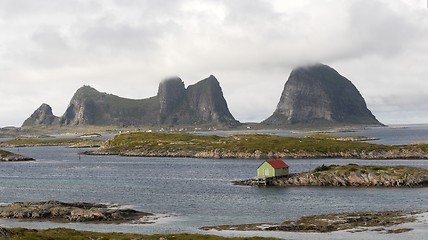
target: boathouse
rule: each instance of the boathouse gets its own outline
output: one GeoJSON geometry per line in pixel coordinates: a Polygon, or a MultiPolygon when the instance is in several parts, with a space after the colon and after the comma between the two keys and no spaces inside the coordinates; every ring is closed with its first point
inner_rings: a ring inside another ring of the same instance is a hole
{"type": "Polygon", "coordinates": [[[286,163],[281,160],[267,160],[260,165],[257,170],[257,177],[260,178],[269,178],[285,176],[289,174],[289,167],[286,163]]]}

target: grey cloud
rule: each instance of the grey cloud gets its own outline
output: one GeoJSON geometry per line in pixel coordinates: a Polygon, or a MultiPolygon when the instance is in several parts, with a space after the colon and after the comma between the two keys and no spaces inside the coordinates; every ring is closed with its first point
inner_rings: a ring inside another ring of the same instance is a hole
{"type": "MultiPolygon", "coordinates": [[[[156,93],[158,82],[167,76],[178,75],[189,85],[211,74],[215,75],[220,81],[232,112],[240,121],[260,121],[270,115],[276,106],[284,84],[292,67],[303,63],[320,61],[329,64],[355,83],[365,97],[370,107],[388,117],[387,111],[411,109],[418,105],[424,108],[426,92],[419,89],[427,88],[424,80],[428,73],[423,63],[427,60],[428,45],[425,40],[428,36],[426,7],[403,0],[392,1],[384,0],[302,0],[296,1],[268,0],[223,0],[219,1],[175,0],[0,0],[0,30],[2,34],[0,41],[0,81],[10,81],[8,87],[18,89],[25,85],[31,87],[32,104],[18,104],[24,110],[17,115],[14,121],[17,125],[42,102],[52,103],[55,111],[61,115],[74,91],[83,84],[88,84],[107,92],[133,98],[149,97],[156,93]],[[45,94],[47,87],[53,93],[45,94]]],[[[8,99],[18,99],[11,93],[1,91],[0,116],[11,103],[8,99]]],[[[0,125],[9,124],[11,120],[0,120],[0,125]]]]}

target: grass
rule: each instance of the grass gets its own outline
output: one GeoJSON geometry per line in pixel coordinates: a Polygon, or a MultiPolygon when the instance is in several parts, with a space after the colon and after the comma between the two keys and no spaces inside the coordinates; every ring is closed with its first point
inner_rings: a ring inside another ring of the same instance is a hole
{"type": "Polygon", "coordinates": [[[157,240],[161,239],[168,240],[203,240],[222,240],[226,239],[237,240],[259,240],[266,239],[264,240],[275,239],[273,238],[250,237],[240,238],[229,238],[211,235],[191,234],[186,233],[163,235],[165,234],[149,235],[134,234],[122,233],[98,233],[92,232],[80,231],[69,229],[60,228],[43,230],[39,230],[19,228],[15,228],[7,230],[12,234],[12,240],[82,240],[94,239],[105,240],[157,240]]]}
{"type": "Polygon", "coordinates": [[[141,133],[120,134],[109,141],[105,149],[112,152],[140,151],[160,151],[164,152],[171,151],[212,151],[217,150],[235,152],[252,152],[259,151],[263,153],[276,152],[280,152],[297,153],[301,152],[318,153],[333,153],[350,151],[367,152],[377,150],[387,151],[396,148],[393,146],[367,143],[363,142],[352,142],[340,141],[332,139],[302,138],[279,136],[271,135],[251,134],[245,135],[245,134],[226,137],[214,136],[204,136],[188,134],[141,133]]]}
{"type": "Polygon", "coordinates": [[[367,174],[369,173],[377,175],[384,174],[401,177],[407,175],[428,175],[428,169],[414,167],[408,166],[386,166],[368,165],[364,165],[350,164],[339,166],[341,165],[332,165],[326,166],[324,164],[314,169],[314,175],[318,176],[325,175],[329,175],[335,173],[341,175],[348,175],[352,172],[358,174],[367,174]]]}
{"type": "Polygon", "coordinates": [[[13,153],[3,150],[0,150],[0,157],[7,157],[13,155],[13,153]]]}

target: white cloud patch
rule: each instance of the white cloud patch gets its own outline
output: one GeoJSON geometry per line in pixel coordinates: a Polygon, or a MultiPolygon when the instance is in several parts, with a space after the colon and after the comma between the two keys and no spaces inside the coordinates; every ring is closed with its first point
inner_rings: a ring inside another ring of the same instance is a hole
{"type": "Polygon", "coordinates": [[[239,121],[261,121],[268,117],[275,108],[286,80],[292,68],[300,64],[319,61],[330,65],[352,81],[360,91],[375,115],[384,123],[428,122],[426,111],[428,108],[426,78],[428,71],[424,64],[428,59],[428,11],[425,1],[390,0],[289,0],[220,0],[63,0],[0,0],[0,30],[2,34],[0,41],[0,126],[19,125],[43,102],[49,103],[57,115],[62,114],[74,92],[83,84],[90,84],[99,90],[131,98],[145,98],[156,94],[158,83],[166,77],[179,75],[188,86],[212,74],[219,79],[232,113],[239,121]]]}

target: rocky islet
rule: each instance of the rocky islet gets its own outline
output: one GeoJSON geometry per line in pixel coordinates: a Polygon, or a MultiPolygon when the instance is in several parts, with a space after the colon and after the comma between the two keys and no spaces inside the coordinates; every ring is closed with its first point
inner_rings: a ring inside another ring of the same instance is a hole
{"type": "Polygon", "coordinates": [[[144,223],[141,218],[149,216],[153,216],[153,214],[120,207],[121,206],[113,205],[79,202],[75,203],[68,203],[57,201],[47,201],[45,202],[17,202],[4,206],[0,206],[0,217],[12,219],[33,220],[42,220],[72,222],[87,222],[110,223],[144,223]]]}

